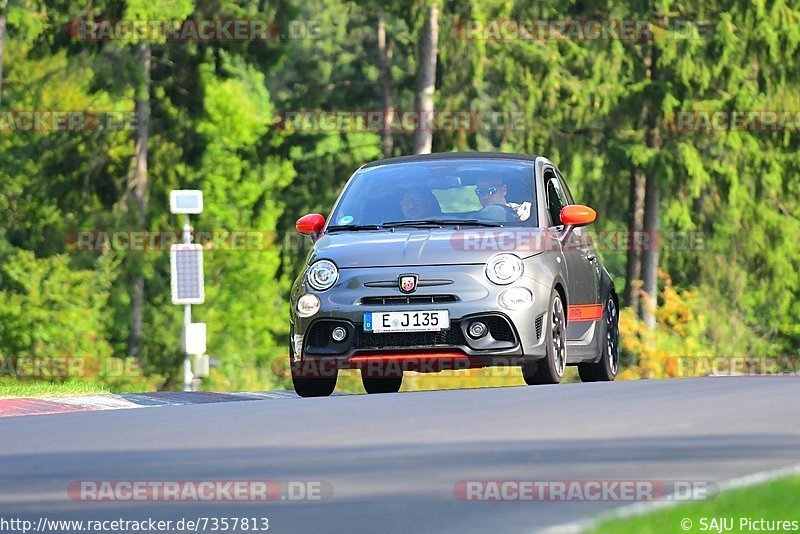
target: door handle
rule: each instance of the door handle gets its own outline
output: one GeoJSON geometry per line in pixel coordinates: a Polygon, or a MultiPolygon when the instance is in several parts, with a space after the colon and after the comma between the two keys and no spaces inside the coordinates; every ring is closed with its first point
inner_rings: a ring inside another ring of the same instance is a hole
{"type": "Polygon", "coordinates": [[[596,254],[592,253],[586,255],[587,259],[591,262],[595,262],[597,259],[597,258],[596,254]]]}

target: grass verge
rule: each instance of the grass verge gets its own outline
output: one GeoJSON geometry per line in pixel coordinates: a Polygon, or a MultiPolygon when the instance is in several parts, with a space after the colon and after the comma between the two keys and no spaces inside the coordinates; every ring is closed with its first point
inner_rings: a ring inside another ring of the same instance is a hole
{"type": "Polygon", "coordinates": [[[725,533],[776,532],[800,532],[800,476],[791,476],[759,485],[727,491],[703,501],[695,501],[660,510],[641,516],[609,520],[601,523],[589,532],[600,534],[698,533],[705,532],[725,533]]]}
{"type": "Polygon", "coordinates": [[[61,396],[107,393],[111,392],[107,388],[101,385],[84,381],[69,381],[57,383],[42,381],[0,381],[0,397],[38,397],[61,396]]]}

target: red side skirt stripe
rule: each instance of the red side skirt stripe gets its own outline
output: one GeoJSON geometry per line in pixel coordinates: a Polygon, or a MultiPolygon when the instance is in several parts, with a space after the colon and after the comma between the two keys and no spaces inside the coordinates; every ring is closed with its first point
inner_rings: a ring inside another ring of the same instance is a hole
{"type": "Polygon", "coordinates": [[[596,305],[592,304],[590,305],[574,305],[568,306],[568,322],[572,322],[593,321],[601,319],[603,314],[603,306],[599,304],[596,305]]]}

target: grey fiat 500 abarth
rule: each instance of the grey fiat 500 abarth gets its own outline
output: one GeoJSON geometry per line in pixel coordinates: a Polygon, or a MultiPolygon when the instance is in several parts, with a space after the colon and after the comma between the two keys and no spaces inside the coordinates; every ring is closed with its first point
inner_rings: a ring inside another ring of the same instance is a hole
{"type": "Polygon", "coordinates": [[[325,396],[333,393],[339,369],[360,369],[364,387],[370,393],[399,391],[404,371],[432,372],[490,366],[518,366],[527,385],[560,383],[567,365],[577,365],[582,381],[614,380],[618,370],[618,300],[611,278],[601,263],[585,227],[596,219],[593,209],[575,203],[560,170],[547,158],[505,153],[442,153],[392,158],[368,163],[357,170],[345,185],[327,221],[321,214],[309,214],[297,220],[297,230],[313,239],[313,248],[291,291],[289,359],[295,391],[302,396],[325,396]]]}

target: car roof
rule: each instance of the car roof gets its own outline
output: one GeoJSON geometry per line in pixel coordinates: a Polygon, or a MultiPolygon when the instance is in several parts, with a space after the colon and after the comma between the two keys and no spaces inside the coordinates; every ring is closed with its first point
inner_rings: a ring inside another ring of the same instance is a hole
{"type": "Polygon", "coordinates": [[[453,160],[488,159],[528,161],[532,162],[536,160],[538,156],[515,153],[490,152],[443,152],[437,153],[424,154],[387,158],[370,162],[363,165],[361,169],[393,164],[437,160],[453,160]]]}

